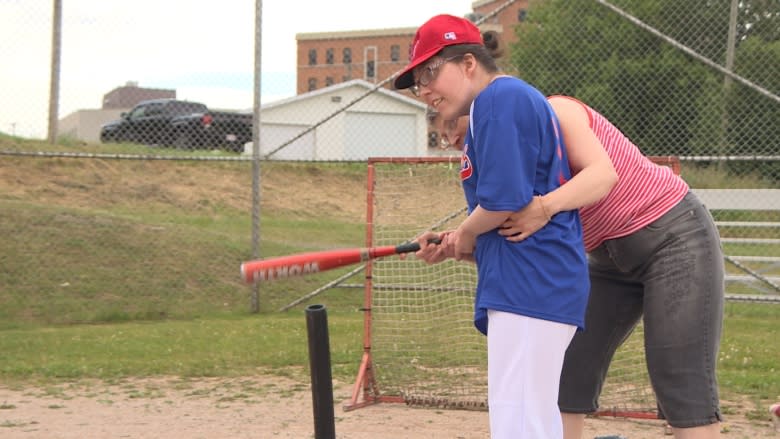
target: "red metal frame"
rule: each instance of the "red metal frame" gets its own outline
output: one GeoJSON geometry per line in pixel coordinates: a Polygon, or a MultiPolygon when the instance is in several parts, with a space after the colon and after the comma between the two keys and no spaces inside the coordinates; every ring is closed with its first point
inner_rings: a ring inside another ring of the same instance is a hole
{"type": "MultiPolygon", "coordinates": [[[[372,261],[368,260],[366,265],[365,272],[364,306],[362,310],[364,315],[363,354],[357,376],[350,399],[343,404],[343,410],[348,411],[381,402],[405,403],[404,397],[398,396],[381,395],[373,372],[371,352],[371,340],[372,272],[372,261]]],[[[444,156],[442,157],[389,157],[369,158],[367,170],[367,206],[366,247],[371,247],[373,243],[373,207],[375,163],[457,163],[461,160],[459,156],[444,156]]]]}
{"type": "MultiPolygon", "coordinates": [[[[362,310],[364,314],[363,353],[357,376],[350,399],[343,404],[343,410],[349,411],[381,402],[406,403],[402,396],[385,396],[381,395],[373,372],[371,350],[372,267],[372,260],[366,263],[365,273],[364,306],[362,310]]],[[[366,247],[373,247],[373,207],[375,163],[457,163],[461,160],[459,156],[443,156],[441,157],[389,157],[369,158],[367,173],[367,208],[366,247]]],[[[645,419],[659,419],[658,413],[651,411],[642,411],[609,409],[596,412],[591,416],[606,416],[645,419]]],[[[679,159],[675,156],[647,156],[650,160],[657,164],[671,167],[675,174],[679,175],[681,170],[679,159]]]]}

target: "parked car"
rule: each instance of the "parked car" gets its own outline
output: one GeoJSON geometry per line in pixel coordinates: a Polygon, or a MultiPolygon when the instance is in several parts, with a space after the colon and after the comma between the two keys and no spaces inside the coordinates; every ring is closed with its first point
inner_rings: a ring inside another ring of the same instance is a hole
{"type": "Polygon", "coordinates": [[[171,99],[159,99],[141,102],[128,112],[122,114],[120,119],[101,126],[100,138],[102,142],[131,142],[149,145],[170,146],[185,149],[215,148],[239,152],[243,152],[243,145],[252,139],[252,114],[222,111],[211,111],[205,104],[194,102],[171,99]]]}
{"type": "Polygon", "coordinates": [[[171,122],[173,145],[178,148],[218,148],[240,153],[244,151],[244,145],[252,140],[253,114],[245,113],[209,110],[205,112],[198,112],[174,118],[171,122]]]}

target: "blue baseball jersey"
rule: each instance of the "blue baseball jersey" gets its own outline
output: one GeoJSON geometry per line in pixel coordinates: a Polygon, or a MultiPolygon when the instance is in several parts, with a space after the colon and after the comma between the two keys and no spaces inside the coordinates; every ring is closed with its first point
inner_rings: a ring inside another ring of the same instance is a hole
{"type": "MultiPolygon", "coordinates": [[[[556,189],[571,177],[565,148],[557,118],[545,97],[537,90],[520,79],[512,77],[498,77],[478,95],[471,106],[470,125],[461,161],[461,179],[470,214],[478,206],[490,211],[517,211],[531,202],[533,196],[546,194],[556,189]]],[[[547,225],[522,242],[514,243],[499,235],[497,229],[481,234],[477,239],[474,254],[478,272],[474,322],[480,332],[487,335],[487,310],[492,309],[583,327],[590,284],[578,210],[557,213],[547,225]]]]}

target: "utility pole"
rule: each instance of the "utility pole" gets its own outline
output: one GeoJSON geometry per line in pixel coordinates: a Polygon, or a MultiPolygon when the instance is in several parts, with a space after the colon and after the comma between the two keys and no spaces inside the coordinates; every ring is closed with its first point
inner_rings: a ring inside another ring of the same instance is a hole
{"type": "MultiPolygon", "coordinates": [[[[254,52],[254,90],[252,148],[252,253],[253,259],[259,259],[261,254],[260,206],[261,198],[261,162],[262,158],[260,154],[261,134],[261,103],[262,89],[261,85],[262,51],[262,14],[263,4],[262,0],[255,0],[255,29],[254,52]]],[[[260,282],[255,282],[252,287],[250,304],[252,313],[259,313],[260,309],[259,303],[260,295],[260,282]]]]}
{"type": "Polygon", "coordinates": [[[51,72],[50,82],[49,105],[48,134],[47,139],[50,144],[55,144],[58,127],[59,78],[60,70],[61,44],[62,0],[53,0],[52,41],[51,72]]]}
{"type": "MultiPolygon", "coordinates": [[[[721,111],[720,143],[719,150],[719,154],[723,156],[728,155],[728,142],[727,135],[729,120],[728,110],[726,105],[733,83],[731,76],[725,75],[723,87],[721,111]]],[[[725,63],[725,67],[729,72],[733,72],[736,40],[736,30],[738,11],[738,4],[739,0],[732,0],[731,5],[730,14],[725,63]]],[[[723,169],[726,165],[722,161],[718,163],[718,168],[723,169]]]]}

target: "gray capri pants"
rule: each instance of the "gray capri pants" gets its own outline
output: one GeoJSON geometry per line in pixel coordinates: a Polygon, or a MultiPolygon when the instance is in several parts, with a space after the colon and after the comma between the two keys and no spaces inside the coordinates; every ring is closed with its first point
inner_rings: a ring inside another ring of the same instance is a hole
{"type": "Polygon", "coordinates": [[[662,417],[673,427],[686,428],[712,424],[721,420],[716,369],[722,327],[724,296],[724,265],[719,235],[710,213],[694,194],[690,192],[675,207],[654,222],[629,236],[606,241],[589,254],[591,288],[584,330],[576,333],[566,352],[560,385],[559,408],[566,413],[592,413],[598,409],[598,400],[610,362],[616,349],[630,334],[644,313],[644,340],[648,371],[662,417]]]}

